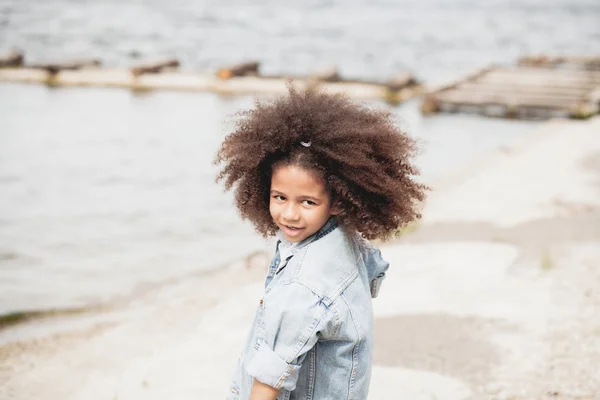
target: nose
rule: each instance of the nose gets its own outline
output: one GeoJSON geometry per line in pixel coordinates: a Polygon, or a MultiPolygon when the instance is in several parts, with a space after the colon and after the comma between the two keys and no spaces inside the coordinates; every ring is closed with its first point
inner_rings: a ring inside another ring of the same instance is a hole
{"type": "Polygon", "coordinates": [[[288,202],[284,207],[282,214],[283,219],[287,221],[297,221],[299,218],[299,211],[297,205],[292,202],[288,202]]]}

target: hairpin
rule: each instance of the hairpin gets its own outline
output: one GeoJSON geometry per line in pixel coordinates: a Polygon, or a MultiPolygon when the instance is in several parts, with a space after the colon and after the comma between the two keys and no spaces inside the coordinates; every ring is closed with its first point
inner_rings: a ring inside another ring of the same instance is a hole
{"type": "Polygon", "coordinates": [[[307,148],[311,146],[311,141],[300,141],[300,143],[302,146],[307,147],[307,148]]]}

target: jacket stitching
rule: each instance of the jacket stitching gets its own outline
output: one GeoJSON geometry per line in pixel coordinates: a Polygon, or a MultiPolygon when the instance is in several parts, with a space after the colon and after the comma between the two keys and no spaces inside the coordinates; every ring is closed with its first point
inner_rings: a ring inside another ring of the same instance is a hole
{"type": "Polygon", "coordinates": [[[291,365],[288,365],[286,369],[283,373],[279,379],[276,383],[275,388],[277,389],[281,389],[285,380],[289,377],[291,373],[292,367],[291,365]]]}
{"type": "MultiPolygon", "coordinates": [[[[357,267],[334,291],[330,296],[325,295],[327,294],[322,293],[317,289],[308,283],[304,280],[298,278],[305,257],[309,247],[311,243],[309,243],[300,250],[298,255],[299,259],[293,275],[290,279],[290,282],[296,282],[301,284],[306,287],[318,296],[322,298],[328,297],[329,301],[328,306],[332,304],[347,287],[359,276],[359,272],[357,267]]],[[[362,263],[364,268],[364,261],[363,263],[362,263]]]]}
{"type": "Polygon", "coordinates": [[[294,353],[292,358],[286,361],[290,363],[297,358],[300,351],[306,344],[311,336],[315,331],[320,324],[327,312],[327,308],[324,308],[318,316],[314,318],[312,323],[305,329],[302,336],[298,340],[294,349],[294,353]]]}
{"type": "Polygon", "coordinates": [[[355,345],[353,349],[352,365],[351,370],[351,378],[349,384],[348,400],[350,400],[353,398],[354,386],[357,370],[358,360],[358,350],[360,345],[364,339],[359,325],[354,317],[353,313],[344,296],[340,296],[348,308],[349,313],[354,326],[357,332],[358,340],[355,345]]]}
{"type": "Polygon", "coordinates": [[[315,344],[309,353],[309,367],[310,365],[308,387],[307,400],[312,400],[314,392],[316,369],[317,345],[315,344]]]}

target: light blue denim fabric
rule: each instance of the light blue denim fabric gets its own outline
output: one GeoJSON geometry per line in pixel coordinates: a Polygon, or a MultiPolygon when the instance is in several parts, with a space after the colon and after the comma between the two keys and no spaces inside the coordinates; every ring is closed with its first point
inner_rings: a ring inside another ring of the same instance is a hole
{"type": "Polygon", "coordinates": [[[247,344],[240,358],[227,399],[233,400],[248,399],[254,379],[281,390],[278,400],[307,399],[358,399],[367,399],[371,370],[373,347],[373,319],[371,298],[376,296],[389,264],[382,259],[379,251],[357,235],[347,233],[338,224],[335,218],[331,218],[319,232],[295,246],[287,259],[280,260],[280,240],[269,268],[263,297],[260,301],[247,344]]]}

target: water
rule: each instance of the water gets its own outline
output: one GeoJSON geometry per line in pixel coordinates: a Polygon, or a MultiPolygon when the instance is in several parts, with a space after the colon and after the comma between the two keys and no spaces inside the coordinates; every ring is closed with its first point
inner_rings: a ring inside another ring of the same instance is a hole
{"type": "Polygon", "coordinates": [[[31,61],[87,56],[99,57],[109,65],[127,65],[139,58],[174,56],[181,59],[186,69],[204,69],[248,59],[260,59],[265,73],[305,73],[338,64],[343,75],[386,79],[401,70],[408,69],[430,82],[455,76],[491,62],[510,63],[518,56],[531,53],[590,54],[600,52],[600,3],[596,0],[386,0],[308,0],[300,2],[265,0],[180,0],[172,2],[161,0],[106,0],[84,1],[62,0],[0,0],[0,49],[21,48],[31,61]]]}
{"type": "MultiPolygon", "coordinates": [[[[138,94],[116,89],[53,89],[37,86],[0,84],[0,314],[17,310],[56,308],[98,303],[129,295],[147,284],[157,284],[222,265],[266,245],[240,220],[230,200],[214,183],[215,169],[211,162],[236,110],[252,106],[252,98],[221,97],[213,94],[161,92],[138,94]]],[[[595,1],[456,2],[434,1],[366,2],[305,2],[291,5],[280,2],[189,1],[95,2],[0,0],[0,51],[15,47],[25,50],[29,62],[75,56],[99,56],[109,65],[129,65],[140,57],[179,56],[187,69],[204,69],[252,58],[261,59],[264,73],[305,73],[336,63],[344,75],[385,79],[406,67],[431,82],[458,76],[490,62],[509,62],[519,55],[531,53],[600,54],[600,4],[595,1]]],[[[492,149],[512,143],[535,124],[464,116],[440,116],[424,118],[418,113],[418,100],[393,109],[409,132],[424,141],[426,150],[418,159],[425,180],[432,181],[466,165],[492,149]]]]}
{"type": "Polygon", "coordinates": [[[125,90],[49,90],[43,87],[0,85],[0,96],[7,105],[0,113],[0,261],[0,303],[5,310],[50,304],[57,306],[108,299],[127,292],[141,282],[157,282],[168,276],[180,276],[202,268],[218,265],[236,258],[259,245],[260,241],[240,224],[229,200],[214,183],[216,171],[210,162],[222,137],[224,119],[237,108],[236,100],[223,100],[218,97],[167,93],[145,96],[133,96],[125,90]]]}

